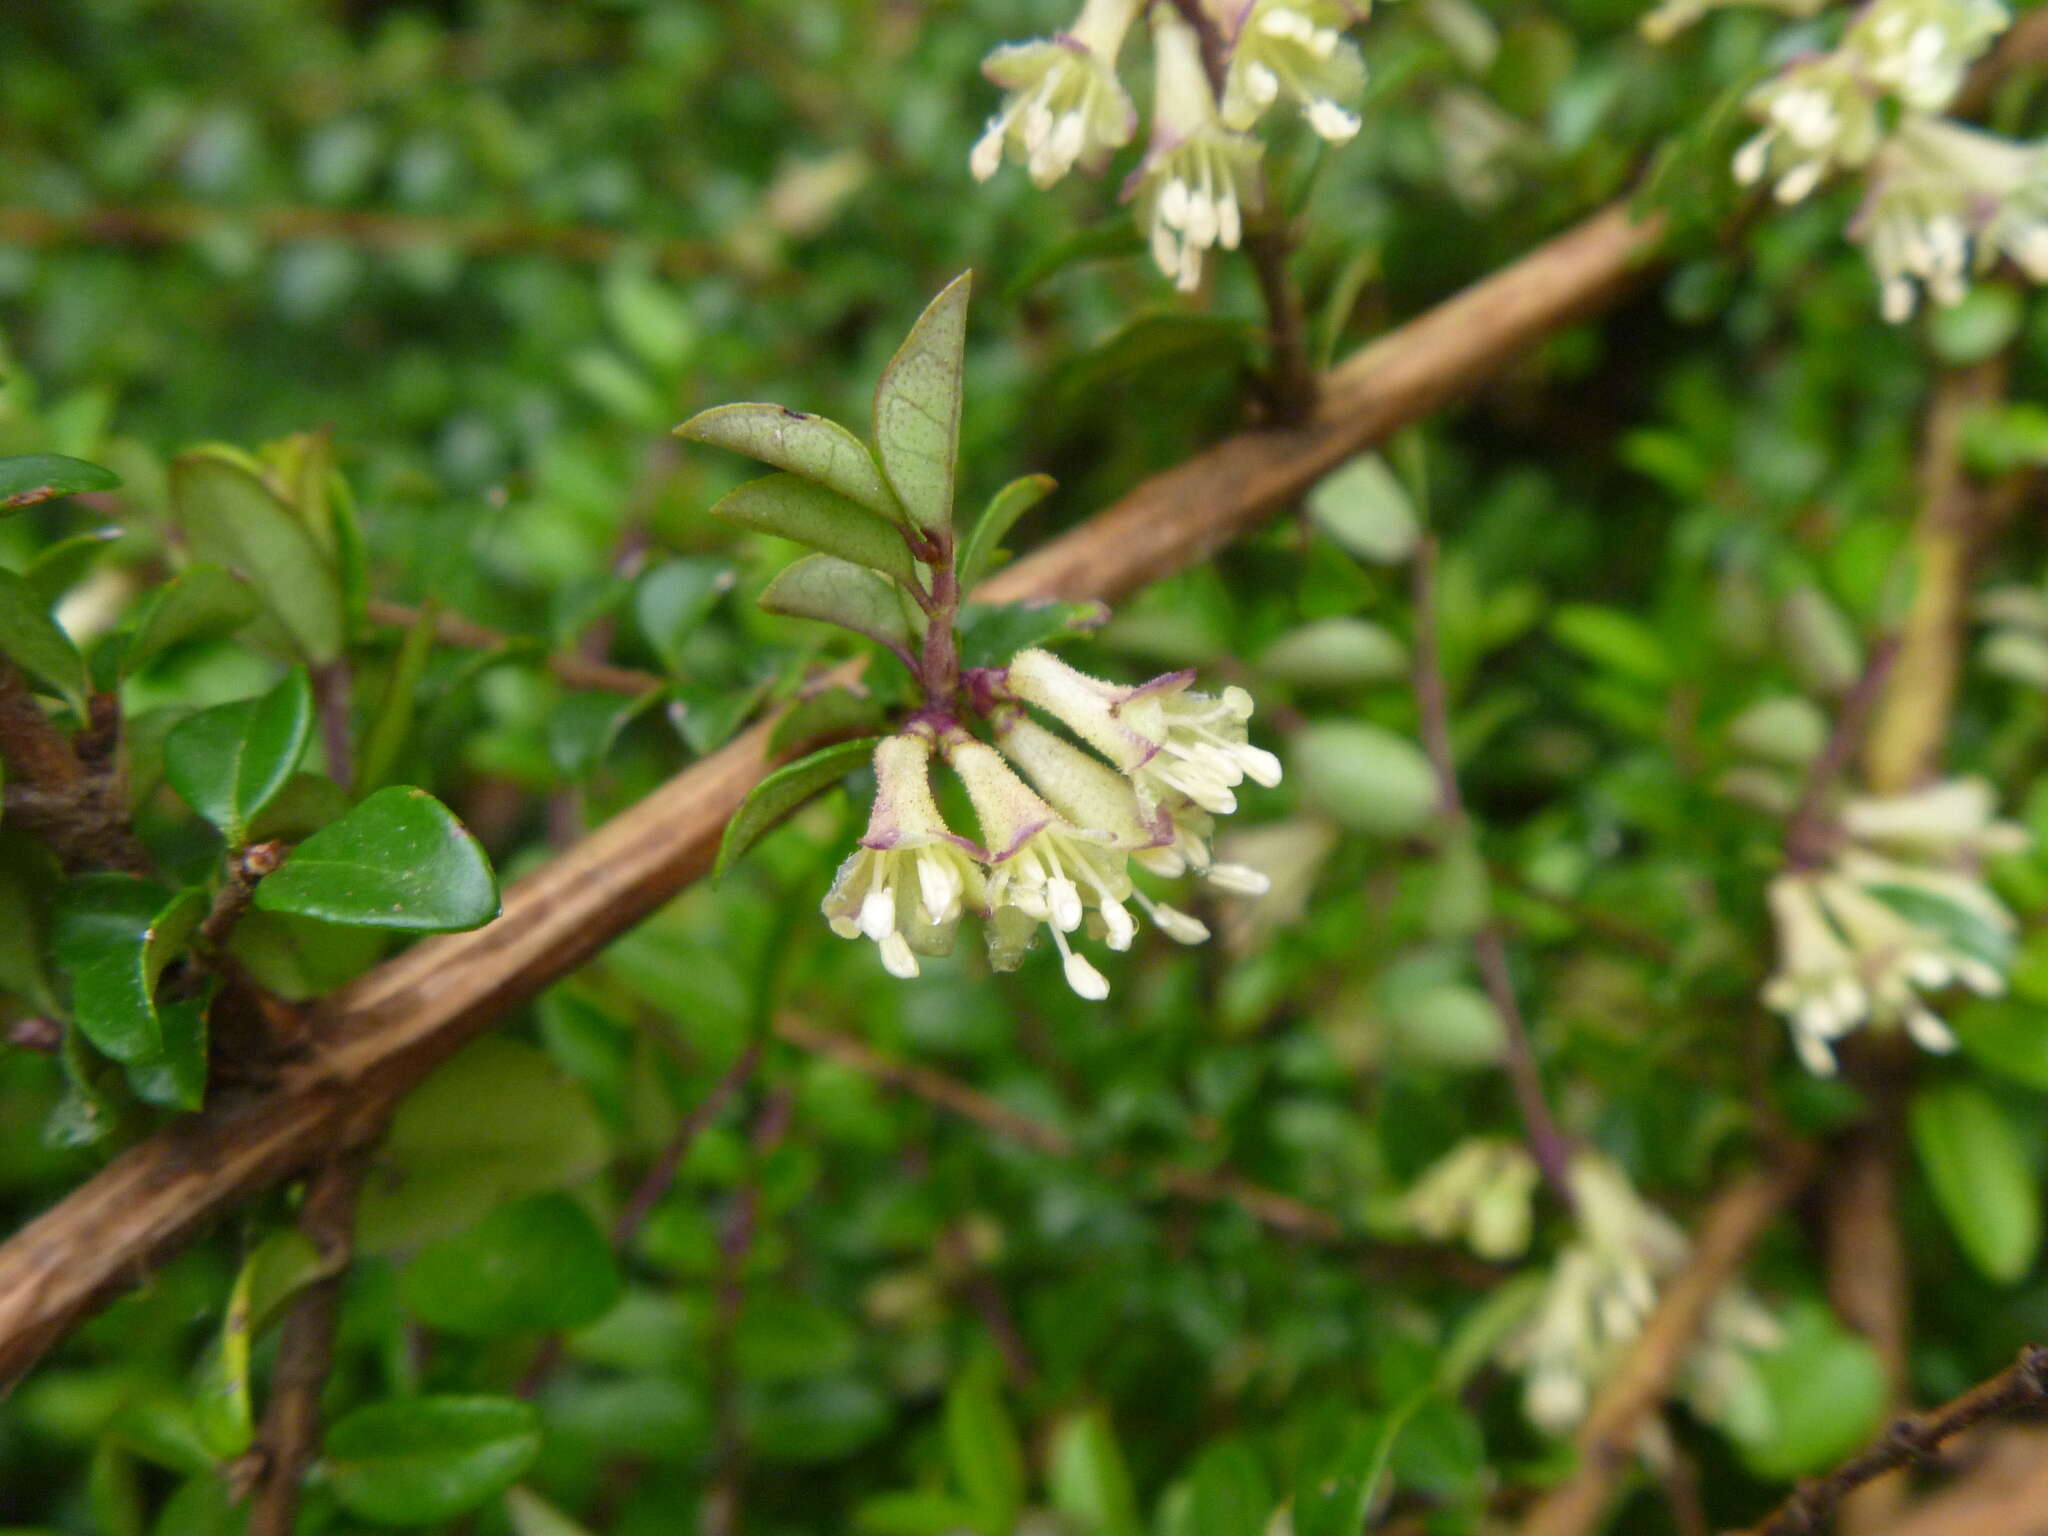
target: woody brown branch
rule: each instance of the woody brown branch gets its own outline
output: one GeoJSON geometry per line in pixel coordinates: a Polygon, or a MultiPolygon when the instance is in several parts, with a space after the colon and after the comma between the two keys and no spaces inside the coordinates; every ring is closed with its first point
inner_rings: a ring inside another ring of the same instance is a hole
{"type": "Polygon", "coordinates": [[[18,667],[0,655],[0,759],[7,767],[6,819],[41,839],[69,870],[104,868],[145,875],[151,867],[147,854],[129,828],[121,805],[120,780],[97,763],[89,763],[37,702],[18,667]]]}
{"type": "MultiPolygon", "coordinates": [[[[772,719],[747,731],[508,891],[503,916],[482,930],[425,941],[306,1011],[310,1049],[265,1092],[175,1124],[129,1150],[0,1248],[0,1381],[13,1381],[79,1318],[242,1199],[300,1171],[330,1147],[335,1126],[366,1103],[389,1104],[465,1043],[707,872],[725,823],[758,779],[805,743],[774,750],[772,719]]],[[[1288,503],[1344,459],[1464,394],[1545,337],[1615,299],[1658,248],[1664,221],[1612,207],[1362,350],[1327,376],[1315,417],[1301,428],[1243,432],[1144,482],[1104,513],[997,574],[975,594],[984,601],[1118,596],[1202,560],[1288,503]]]]}

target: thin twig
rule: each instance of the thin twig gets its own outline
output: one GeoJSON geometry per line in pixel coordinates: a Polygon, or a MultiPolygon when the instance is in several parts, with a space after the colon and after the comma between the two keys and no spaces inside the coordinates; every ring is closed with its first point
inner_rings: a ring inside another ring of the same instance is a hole
{"type": "MultiPolygon", "coordinates": [[[[1550,1110],[1530,1036],[1515,993],[1500,924],[1490,917],[1473,937],[1475,956],[1484,986],[1504,1026],[1506,1067],[1519,1108],[1531,1154],[1550,1191],[1570,1210],[1574,1205],[1569,1170],[1571,1147],[1550,1110]]],[[[1439,807],[1453,839],[1472,837],[1472,825],[1460,789],[1450,725],[1447,689],[1440,664],[1435,597],[1436,539],[1426,535],[1413,555],[1414,653],[1413,686],[1420,716],[1423,742],[1437,779],[1439,807]]]]}
{"type": "Polygon", "coordinates": [[[1851,1491],[1888,1472],[1926,1458],[1947,1440],[1991,1418],[2048,1404],[2048,1348],[2029,1344],[2009,1367],[1934,1410],[1893,1422],[1871,1444],[1830,1473],[1803,1483],[1796,1491],[1753,1528],[1753,1536],[1803,1536],[1818,1529],[1851,1491]]]}
{"type": "Polygon", "coordinates": [[[1837,784],[1855,757],[1899,651],[1899,637],[1886,634],[1873,645],[1862,673],[1844,696],[1829,737],[1810,768],[1801,795],[1787,824],[1785,846],[1788,865],[1795,869],[1813,869],[1825,864],[1834,852],[1835,830],[1829,802],[1837,784]]]}
{"type": "Polygon", "coordinates": [[[1520,1527],[1520,1536],[1586,1536],[1595,1531],[1635,1454],[1641,1427],[1663,1402],[1712,1305],[1741,1268],[1752,1246],[1808,1179],[1814,1161],[1811,1149],[1800,1144],[1786,1153],[1775,1167],[1745,1176],[1715,1199],[1701,1222],[1688,1263],[1664,1289],[1644,1329],[1618,1367],[1606,1379],[1575,1439],[1577,1470],[1535,1504],[1520,1527]]]}
{"type": "MultiPolygon", "coordinates": [[[[666,686],[666,680],[656,674],[609,664],[576,653],[550,653],[541,662],[557,680],[572,688],[628,694],[647,693],[666,686]]],[[[444,609],[435,615],[435,636],[440,642],[466,649],[492,651],[508,649],[520,644],[515,638],[444,609]]],[[[373,598],[367,605],[367,618],[380,627],[410,628],[421,617],[418,608],[373,598]]]]}
{"type": "Polygon", "coordinates": [[[320,1397],[332,1365],[338,1309],[351,1255],[356,1204],[369,1159],[367,1144],[339,1153],[309,1178],[298,1224],[319,1255],[324,1274],[297,1294],[281,1326],[277,1358],[271,1380],[271,1396],[257,1442],[257,1473],[248,1525],[249,1536],[290,1536],[294,1532],[302,1479],[319,1451],[321,1435],[320,1397]]]}

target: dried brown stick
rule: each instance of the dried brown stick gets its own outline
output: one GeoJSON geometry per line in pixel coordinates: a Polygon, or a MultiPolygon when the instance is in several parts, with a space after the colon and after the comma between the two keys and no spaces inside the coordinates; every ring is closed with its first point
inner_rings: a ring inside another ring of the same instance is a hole
{"type": "MultiPolygon", "coordinates": [[[[725,823],[755,783],[778,762],[771,719],[751,728],[509,890],[503,916],[483,929],[424,941],[307,1011],[311,1051],[257,1096],[219,1104],[131,1148],[0,1247],[0,1383],[11,1382],[99,1300],[127,1286],[234,1203],[299,1171],[331,1149],[336,1128],[360,1103],[393,1101],[463,1044],[707,872],[725,823]]],[[[1658,247],[1663,220],[1638,221],[1619,206],[1598,214],[1368,347],[1329,374],[1314,421],[1298,429],[1243,432],[1144,482],[1108,510],[995,575],[976,595],[986,601],[1117,596],[1206,559],[1352,454],[1457,398],[1556,329],[1615,300],[1658,247]]]]}
{"type": "Polygon", "coordinates": [[[1605,1381],[1575,1439],[1579,1462],[1573,1474],[1534,1504],[1521,1527],[1521,1536],[1587,1536],[1596,1529],[1634,1458],[1640,1428],[1667,1398],[1673,1381],[1711,1306],[1740,1270],[1755,1242],[1805,1183],[1813,1164],[1812,1151],[1802,1146],[1789,1151],[1774,1167],[1745,1176],[1716,1198],[1702,1219],[1687,1266],[1665,1288],[1643,1331],[1617,1369],[1605,1381]]]}
{"type": "Polygon", "coordinates": [[[2029,1344],[2009,1367],[1934,1410],[1894,1422],[1871,1444],[1830,1473],[1808,1481],[1752,1529],[1752,1536],[1801,1536],[1817,1530],[1852,1491],[1886,1473],[1928,1456],[1945,1441],[1987,1420],[2048,1403],[2048,1348],[2029,1344]]]}

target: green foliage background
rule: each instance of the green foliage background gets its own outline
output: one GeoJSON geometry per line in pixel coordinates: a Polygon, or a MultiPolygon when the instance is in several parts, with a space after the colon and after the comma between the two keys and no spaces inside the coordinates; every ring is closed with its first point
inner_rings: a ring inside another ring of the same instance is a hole
{"type": "MultiPolygon", "coordinates": [[[[1125,678],[1186,664],[1252,686],[1291,775],[1239,818],[1292,841],[1301,876],[1279,913],[1208,912],[1222,941],[1192,953],[1148,938],[1114,965],[1108,1005],[1079,1003],[1044,957],[1003,978],[969,955],[900,986],[815,917],[862,806],[836,793],[557,986],[411,1102],[375,1172],[327,1407],[340,1420],[304,1528],[348,1531],[385,1489],[402,1524],[457,1514],[395,1496],[384,1448],[423,1431],[346,1416],[421,1395],[504,1398],[551,1330],[571,1334],[530,1420],[502,1404],[456,1410],[450,1439],[529,1468],[478,1529],[696,1530],[708,1489],[739,1486],[748,1531],[1008,1532],[1028,1506],[1107,1535],[1254,1536],[1278,1504],[1390,1457],[1391,1516],[1458,1533],[1563,1463],[1491,1368],[1430,1389],[1513,1275],[1412,1241],[1393,1216],[1399,1192],[1459,1139],[1516,1125],[1472,963],[1473,863],[1355,766],[1357,723],[1415,736],[1404,678],[1355,660],[1321,673],[1283,648],[1306,625],[1343,617],[1409,633],[1404,573],[1356,559],[1313,518],[1290,517],[1134,599],[1076,660],[1125,678]],[[780,1014],[955,1077],[1070,1142],[1056,1157],[781,1040],[698,1140],[632,1250],[614,1262],[597,1237],[678,1120],[780,1014]],[[1335,1240],[1273,1231],[1240,1200],[1175,1199],[1161,1168],[1227,1170],[1330,1213],[1335,1240]]],[[[1027,547],[1240,423],[1259,308],[1240,262],[1191,306],[1156,278],[1106,183],[971,182],[965,153],[992,101],[980,55],[1064,20],[1059,5],[663,0],[389,5],[363,0],[79,0],[0,13],[0,453],[65,452],[116,468],[120,494],[0,520],[0,566],[111,524],[93,600],[125,605],[176,565],[166,465],[189,445],[327,429],[363,521],[371,594],[454,609],[523,642],[500,657],[434,646],[387,776],[446,800],[513,877],[681,768],[833,641],[744,603],[791,554],[703,516],[747,469],[667,430],[722,400],[771,399],[865,426],[873,379],[921,305],[956,271],[975,269],[960,506],[1031,470],[1062,483],[1014,541],[1027,547]],[[580,647],[674,684],[651,708],[560,686],[539,658],[580,647]],[[688,626],[664,621],[664,600],[702,587],[714,606],[688,626]]],[[[1725,181],[1725,100],[1787,45],[1770,19],[1731,12],[1660,52],[1637,39],[1629,3],[1408,0],[1362,32],[1374,76],[1362,135],[1340,152],[1283,136],[1274,169],[1306,232],[1295,262],[1319,341],[1337,356],[1527,249],[1664,158],[1660,192],[1690,223],[1679,257],[1609,316],[1562,333],[1415,440],[1443,553],[1440,620],[1467,790],[1545,1069],[1565,1120],[1683,1217],[1779,1122],[1826,1133],[1863,1112],[1854,1089],[1806,1079],[1754,997],[1770,958],[1760,890],[1781,856],[1782,822],[1719,791],[1751,759],[1729,726],[1760,701],[1814,690],[1817,662],[1781,622],[1787,598],[1818,592],[1866,643],[1900,612],[1920,415],[1936,368],[2010,350],[2014,400],[2038,393],[2048,348],[2041,305],[1997,281],[1935,321],[1890,330],[1843,228],[1854,192],[1741,219],[1725,181]],[[1477,177],[1447,149],[1447,105],[1478,97],[1501,112],[1505,145],[1477,177]]],[[[288,1200],[249,1209],[84,1327],[0,1408],[0,1525],[120,1535],[230,1529],[214,1468],[233,1459],[236,1381],[262,1395],[273,1341],[224,1378],[215,1341],[249,1255],[290,1271],[288,1200]]],[[[1828,1315],[1818,1244],[1796,1223],[1773,1232],[1751,1280],[1795,1325],[1773,1444],[1742,1447],[1680,1419],[1716,1523],[1736,1523],[1876,1426],[1871,1361],[1828,1315]]],[[[1912,1176],[1906,1200],[1919,1393],[1946,1396],[2048,1331],[2048,1279],[1980,1273],[1971,1205],[1912,1176]]],[[[2036,854],[1997,872],[2028,924],[2012,1000],[1955,1013],[1967,1053],[1923,1072],[2005,1116],[2020,1152],[2018,1207],[2040,1206],[2048,862],[2036,854]]],[[[158,1111],[82,1129],[57,1059],[0,1046],[0,1211],[10,1229],[79,1181],[158,1111]]],[[[2046,839],[2041,695],[1976,671],[1955,715],[1951,762],[1992,776],[2046,839]]],[[[124,688],[130,716],[250,697],[284,675],[274,646],[250,634],[173,649],[124,688]]],[[[9,832],[0,1011],[41,1015],[31,854],[9,832]]],[[[140,821],[165,862],[200,879],[219,841],[159,792],[140,821]]],[[[373,718],[403,630],[366,627],[351,642],[359,725],[373,718]]],[[[330,935],[310,944],[306,991],[322,990],[384,950],[330,935]]],[[[2003,579],[2038,577],[2039,520],[2018,518],[1992,558],[2003,579]]],[[[1672,1529],[1648,1483],[1613,1528],[1672,1529]]],[[[1993,108],[2005,127],[2040,126],[2025,81],[1993,108]]]]}

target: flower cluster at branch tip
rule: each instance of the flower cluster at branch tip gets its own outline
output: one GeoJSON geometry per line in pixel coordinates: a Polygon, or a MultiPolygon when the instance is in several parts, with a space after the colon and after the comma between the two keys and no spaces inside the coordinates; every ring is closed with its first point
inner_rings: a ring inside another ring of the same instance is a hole
{"type": "MultiPolygon", "coordinates": [[[[1524,1409],[1531,1422],[1550,1434],[1565,1435],[1586,1416],[1594,1392],[1646,1326],[1661,1285],[1685,1264],[1690,1245],[1681,1227],[1641,1199],[1618,1167],[1593,1152],[1575,1155],[1569,1172],[1579,1230],[1556,1260],[1534,1314],[1503,1348],[1503,1360],[1524,1371],[1524,1409]]],[[[1768,1433],[1770,1407],[1752,1356],[1781,1342],[1777,1324],[1755,1299],[1738,1287],[1721,1293],[1681,1368],[1679,1388],[1695,1412],[1745,1440],[1768,1433]]]]}
{"type": "Polygon", "coordinates": [[[1532,1222],[1532,1199],[1539,1175],[1536,1163],[1518,1143],[1498,1138],[1476,1138],[1463,1142],[1425,1171],[1401,1201],[1401,1216],[1420,1235],[1440,1242],[1463,1238],[1479,1257],[1497,1263],[1519,1257],[1529,1245],[1532,1222]]]}
{"type": "Polygon", "coordinates": [[[1032,649],[980,680],[993,746],[951,720],[922,716],[875,748],[876,798],[866,833],[833,882],[822,909],[836,934],[875,941],[886,969],[901,978],[918,975],[917,957],[949,954],[963,914],[982,915],[991,965],[1014,970],[1042,928],[1050,935],[1072,990],[1091,1001],[1107,997],[1109,983],[1071,941],[1081,931],[1120,952],[1137,936],[1133,905],[1173,941],[1193,945],[1210,937],[1206,924],[1136,887],[1130,866],[1167,878],[1194,871],[1225,893],[1257,897],[1268,887],[1259,871],[1212,858],[1213,816],[1236,809],[1235,788],[1247,778],[1269,786],[1280,779],[1279,761],[1245,739],[1252,701],[1240,688],[1213,698],[1191,691],[1189,674],[1175,673],[1135,686],[1117,686],[1085,675],[1043,650],[1032,649]],[[961,782],[978,824],[979,844],[948,829],[930,785],[933,761],[943,762],[961,782]],[[1039,722],[1029,710],[1035,706],[1080,737],[1085,747],[1039,722]]]}
{"type": "Polygon", "coordinates": [[[1762,991],[1766,1005],[1785,1015],[1800,1057],[1811,1072],[1830,1076],[1836,1069],[1832,1043],[1861,1026],[1902,1027],[1917,1044],[1936,1053],[1954,1049],[1954,1036],[1923,998],[1957,983],[1984,996],[2003,991],[2015,921],[1980,878],[1978,867],[1986,856],[2020,851],[2030,840],[2019,825],[1994,819],[1994,794],[1982,779],[1955,779],[1897,797],[1851,799],[1839,818],[1843,845],[1825,868],[1788,870],[1774,878],[1766,894],[1777,936],[1778,967],[1762,991]]]}
{"type": "MultiPolygon", "coordinates": [[[[1208,250],[1237,248],[1247,215],[1262,208],[1261,142],[1249,132],[1278,103],[1294,106],[1315,134],[1332,143],[1347,142],[1361,126],[1355,108],[1367,81],[1363,58],[1343,30],[1364,18],[1368,7],[1343,0],[1204,0],[1195,10],[1215,52],[1205,51],[1205,35],[1170,0],[1149,0],[1154,65],[1152,125],[1144,157],[1123,186],[1160,269],[1184,291],[1197,287],[1208,250]],[[1210,69],[1221,64],[1221,93],[1210,69]]],[[[984,74],[1007,93],[969,157],[976,179],[993,177],[1006,155],[1025,164],[1035,185],[1048,188],[1076,167],[1094,175],[1135,136],[1137,114],[1116,70],[1127,38],[1148,0],[1087,0],[1072,25],[1053,37],[999,47],[984,60],[984,74]]]]}
{"type": "Polygon", "coordinates": [[[1735,154],[1734,174],[1745,185],[1769,179],[1780,203],[1799,202],[1836,172],[1862,171],[1866,195],[1848,233],[1863,246],[1880,284],[1882,313],[1895,324],[1911,317],[1922,289],[1938,304],[1953,305],[1964,297],[1968,277],[2009,256],[2033,281],[2048,281],[2048,146],[2020,144],[1940,118],[1961,89],[1969,66],[2011,22],[2001,0],[1874,0],[1855,15],[1834,51],[1798,59],[1751,93],[1747,108],[1764,126],[1735,154]]]}

